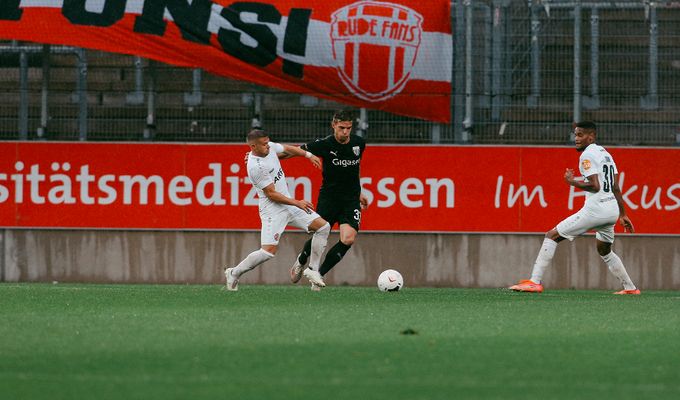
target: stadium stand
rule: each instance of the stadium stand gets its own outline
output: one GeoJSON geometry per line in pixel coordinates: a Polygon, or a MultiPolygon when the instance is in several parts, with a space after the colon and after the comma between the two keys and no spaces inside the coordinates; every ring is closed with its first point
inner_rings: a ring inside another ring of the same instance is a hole
{"type": "MultiPolygon", "coordinates": [[[[678,145],[680,136],[680,2],[615,2],[581,2],[580,11],[566,1],[471,1],[474,22],[454,16],[454,41],[472,40],[474,53],[457,55],[472,58],[472,93],[464,93],[465,70],[452,70],[454,123],[445,125],[369,110],[364,113],[368,127],[363,133],[371,142],[410,143],[557,144],[569,143],[572,119],[591,119],[600,122],[603,144],[636,145],[678,145]],[[574,49],[580,47],[580,99],[575,101],[574,49]],[[473,22],[473,36],[467,39],[460,25],[473,22]],[[466,110],[461,98],[468,94],[474,99],[472,111],[466,110]],[[471,120],[471,126],[460,126],[464,118],[471,120]]],[[[60,47],[49,56],[49,69],[44,69],[45,54],[42,45],[31,43],[1,42],[0,55],[0,139],[87,140],[237,142],[254,123],[271,130],[276,140],[300,142],[327,134],[330,111],[343,106],[335,102],[298,95],[129,56],[87,50],[85,75],[76,50],[60,47]],[[41,89],[48,83],[48,125],[41,131],[41,89]],[[86,77],[86,119],[83,127],[83,106],[78,99],[79,74],[86,77]],[[19,48],[27,49],[24,60],[25,100],[22,104],[22,62],[19,48]]]]}

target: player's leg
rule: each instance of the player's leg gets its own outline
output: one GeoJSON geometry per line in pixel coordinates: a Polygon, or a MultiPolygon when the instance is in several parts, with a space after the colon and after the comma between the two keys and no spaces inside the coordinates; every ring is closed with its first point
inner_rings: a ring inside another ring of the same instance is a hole
{"type": "MultiPolygon", "coordinates": [[[[306,267],[305,266],[311,254],[312,244],[313,237],[305,242],[303,249],[296,257],[293,265],[290,270],[290,278],[292,283],[296,283],[299,282],[306,267]]],[[[332,227],[332,223],[329,223],[329,234],[332,227]]]]}
{"type": "Polygon", "coordinates": [[[546,233],[542,244],[533,266],[531,278],[522,280],[508,289],[521,292],[530,292],[541,293],[543,290],[542,279],[545,271],[552,261],[558,243],[565,239],[558,232],[556,227],[546,233]]]}
{"type": "Polygon", "coordinates": [[[238,281],[241,276],[247,272],[253,269],[274,257],[278,246],[272,245],[267,245],[251,253],[245,258],[234,268],[228,268],[225,270],[225,274],[227,282],[227,289],[234,291],[238,290],[238,281]]]}
{"type": "MultiPolygon", "coordinates": [[[[289,211],[291,216],[290,220],[290,224],[299,228],[314,232],[311,244],[309,260],[309,268],[303,271],[303,275],[308,278],[311,282],[316,284],[321,287],[325,286],[321,276],[318,271],[321,256],[326,246],[328,236],[330,232],[330,224],[315,212],[310,214],[291,206],[289,211]]],[[[294,273],[291,270],[291,275],[294,273]]]]}
{"type": "Polygon", "coordinates": [[[576,213],[564,219],[552,230],[547,233],[535,261],[530,280],[535,283],[542,285],[543,276],[547,268],[552,262],[555,252],[558,243],[566,239],[572,241],[577,237],[591,229],[599,222],[594,221],[585,209],[581,209],[576,213]]]}
{"type": "Polygon", "coordinates": [[[545,234],[544,239],[535,261],[530,280],[537,284],[542,284],[543,276],[547,268],[552,262],[558,243],[565,239],[558,232],[557,228],[555,228],[545,234]]]}
{"type": "Polygon", "coordinates": [[[335,265],[339,263],[353,244],[358,233],[355,228],[348,224],[340,224],[340,239],[334,246],[329,249],[321,266],[319,271],[322,276],[325,276],[335,265]]]}
{"type": "Polygon", "coordinates": [[[341,211],[338,215],[338,221],[340,225],[340,237],[338,242],[332,247],[328,251],[320,268],[320,272],[323,277],[326,274],[336,265],[340,262],[350,248],[354,243],[359,230],[361,217],[361,207],[358,198],[338,205],[341,211]]]}
{"type": "MultiPolygon", "coordinates": [[[[331,228],[337,221],[338,210],[334,206],[333,200],[328,196],[321,194],[319,198],[316,211],[322,218],[328,222],[331,228]]],[[[298,254],[291,270],[291,282],[296,283],[300,278],[303,270],[309,259],[311,253],[312,237],[305,242],[305,243],[302,249],[298,254]]]]}
{"type": "Polygon", "coordinates": [[[612,251],[611,247],[614,240],[614,225],[610,225],[599,230],[596,232],[597,251],[613,275],[617,277],[623,286],[623,290],[616,293],[617,294],[640,294],[640,292],[633,283],[624,266],[622,261],[618,255],[612,251]]]}
{"type": "Polygon", "coordinates": [[[295,258],[294,264],[290,269],[290,278],[292,283],[296,283],[300,280],[309,256],[311,252],[311,248],[312,238],[309,238],[305,243],[302,250],[295,258]]]}
{"type": "Polygon", "coordinates": [[[327,244],[327,240],[330,233],[330,224],[321,217],[317,217],[312,222],[307,229],[314,232],[311,239],[311,250],[309,260],[309,268],[317,271],[320,263],[321,256],[327,244]]]}
{"type": "Polygon", "coordinates": [[[311,246],[312,238],[309,238],[304,244],[302,249],[298,255],[296,259],[296,264],[300,266],[304,266],[307,262],[310,254],[311,254],[311,246]]]}
{"type": "Polygon", "coordinates": [[[580,235],[593,227],[593,223],[583,209],[578,212],[568,217],[562,221],[553,229],[547,232],[536,258],[532,271],[531,278],[527,280],[522,280],[517,284],[510,287],[511,290],[526,292],[532,292],[541,293],[543,290],[542,280],[546,269],[552,262],[558,243],[566,239],[573,241],[575,237],[580,235]]]}
{"type": "Polygon", "coordinates": [[[302,272],[313,284],[322,287],[326,286],[319,271],[320,260],[327,243],[328,236],[330,232],[330,224],[320,217],[317,217],[309,226],[309,230],[314,231],[311,241],[311,249],[309,259],[309,268],[302,272]]]}
{"type": "Polygon", "coordinates": [[[238,290],[238,280],[242,275],[267,261],[275,256],[277,250],[280,237],[283,232],[288,221],[288,217],[286,213],[279,212],[277,213],[261,213],[260,217],[262,222],[261,237],[261,248],[251,253],[245,258],[235,267],[225,269],[225,275],[227,283],[226,288],[232,291],[238,290]]]}

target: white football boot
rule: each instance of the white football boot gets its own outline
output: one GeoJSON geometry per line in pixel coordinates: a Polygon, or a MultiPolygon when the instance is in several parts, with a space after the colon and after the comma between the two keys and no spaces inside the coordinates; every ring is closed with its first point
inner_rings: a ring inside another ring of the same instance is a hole
{"type": "Polygon", "coordinates": [[[224,274],[225,272],[226,282],[226,289],[229,291],[238,291],[238,284],[239,282],[238,278],[237,278],[233,276],[232,272],[234,268],[226,268],[224,274]]]}
{"type": "Polygon", "coordinates": [[[303,271],[303,275],[313,284],[315,284],[320,287],[324,287],[326,286],[320,273],[317,271],[308,268],[303,271]]]}
{"type": "Polygon", "coordinates": [[[295,258],[295,262],[293,266],[291,267],[290,272],[290,278],[292,283],[296,283],[301,279],[305,266],[299,263],[299,255],[295,258]]]}

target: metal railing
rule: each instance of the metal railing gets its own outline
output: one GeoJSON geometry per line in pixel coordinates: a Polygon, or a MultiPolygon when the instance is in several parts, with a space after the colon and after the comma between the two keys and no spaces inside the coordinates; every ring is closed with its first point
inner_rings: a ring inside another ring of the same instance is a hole
{"type": "MultiPolygon", "coordinates": [[[[561,144],[569,142],[572,121],[591,118],[600,124],[603,142],[611,144],[675,145],[680,143],[680,1],[640,1],[458,0],[452,2],[452,18],[454,54],[452,92],[453,123],[444,125],[371,110],[358,110],[357,128],[370,142],[416,143],[486,143],[561,144]]],[[[263,126],[280,140],[304,141],[328,134],[331,113],[343,105],[305,95],[293,94],[219,77],[197,70],[182,69],[134,57],[66,47],[10,42],[0,44],[0,139],[43,140],[124,140],[240,142],[251,125],[263,126]]]]}

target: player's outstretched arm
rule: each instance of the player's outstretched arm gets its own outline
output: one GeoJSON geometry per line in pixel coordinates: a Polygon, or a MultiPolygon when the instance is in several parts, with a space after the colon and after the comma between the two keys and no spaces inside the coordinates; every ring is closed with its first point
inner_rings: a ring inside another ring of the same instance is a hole
{"type": "Polygon", "coordinates": [[[298,156],[308,158],[313,165],[317,168],[321,168],[321,162],[319,158],[315,156],[310,152],[303,149],[297,146],[285,145],[284,143],[284,152],[278,154],[280,159],[294,157],[298,156]],[[281,157],[283,153],[285,156],[281,157]]]}
{"type": "Polygon", "coordinates": [[[295,206],[309,213],[310,213],[315,209],[312,203],[305,200],[298,200],[290,198],[275,190],[274,184],[272,183],[263,189],[264,194],[271,200],[277,203],[291,205],[295,206]]]}
{"type": "Polygon", "coordinates": [[[626,214],[625,205],[618,183],[618,174],[616,174],[614,178],[613,186],[612,191],[616,199],[619,210],[619,221],[626,231],[634,234],[634,227],[631,220],[626,214]]]}

